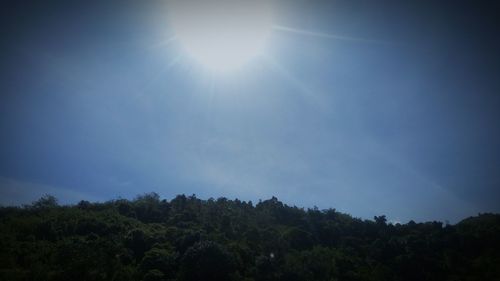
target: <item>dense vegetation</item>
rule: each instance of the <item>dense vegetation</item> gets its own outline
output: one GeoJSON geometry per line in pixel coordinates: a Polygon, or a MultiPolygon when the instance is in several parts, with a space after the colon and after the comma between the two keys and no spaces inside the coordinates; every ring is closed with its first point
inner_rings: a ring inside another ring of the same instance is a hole
{"type": "Polygon", "coordinates": [[[374,217],[374,221],[358,219],[334,210],[303,209],[286,205],[274,198],[256,204],[223,198],[206,200],[181,195],[170,201],[160,199],[156,193],[141,195],[132,201],[122,199],[101,203],[81,202],[73,206],[59,206],[54,197],[46,196],[26,207],[0,207],[0,280],[58,280],[65,281],[88,280],[271,280],[405,280],[500,280],[500,215],[486,214],[466,219],[455,225],[444,225],[440,222],[389,224],[384,216],[374,217]]]}

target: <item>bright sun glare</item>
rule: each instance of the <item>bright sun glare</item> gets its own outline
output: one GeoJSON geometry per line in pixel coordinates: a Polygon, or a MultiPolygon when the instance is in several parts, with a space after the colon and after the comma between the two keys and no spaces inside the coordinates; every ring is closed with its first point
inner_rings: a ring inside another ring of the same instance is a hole
{"type": "Polygon", "coordinates": [[[175,38],[190,57],[204,67],[217,72],[225,72],[235,70],[246,64],[261,53],[266,45],[266,41],[271,31],[271,12],[268,1],[262,0],[247,1],[243,0],[178,0],[170,2],[169,12],[170,23],[175,33],[175,38]]]}

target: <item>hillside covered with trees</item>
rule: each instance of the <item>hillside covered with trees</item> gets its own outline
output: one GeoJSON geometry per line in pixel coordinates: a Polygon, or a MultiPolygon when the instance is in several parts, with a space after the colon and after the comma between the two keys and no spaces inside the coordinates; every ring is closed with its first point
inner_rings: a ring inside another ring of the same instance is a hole
{"type": "Polygon", "coordinates": [[[377,216],[372,220],[362,220],[334,210],[303,209],[286,205],[274,198],[256,203],[223,198],[204,200],[191,196],[180,195],[170,201],[161,199],[156,193],[140,195],[134,200],[119,199],[101,203],[82,202],[71,206],[60,206],[53,196],[45,196],[27,207],[0,207],[0,280],[48,281],[107,280],[123,281],[134,280],[152,281],[157,280],[329,280],[405,280],[500,280],[500,215],[484,214],[466,219],[454,225],[444,225],[440,222],[389,224],[384,216],[377,216]]]}

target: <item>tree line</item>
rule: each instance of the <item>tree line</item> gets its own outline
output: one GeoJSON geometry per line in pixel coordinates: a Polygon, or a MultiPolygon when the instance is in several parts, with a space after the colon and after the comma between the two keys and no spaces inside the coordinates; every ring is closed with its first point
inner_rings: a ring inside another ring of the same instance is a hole
{"type": "Polygon", "coordinates": [[[120,199],[99,203],[82,201],[74,205],[59,205],[55,197],[47,195],[29,205],[18,207],[0,207],[0,280],[52,281],[105,280],[121,281],[200,280],[288,280],[341,280],[395,280],[414,281],[429,280],[500,280],[500,214],[483,214],[465,219],[454,225],[433,222],[397,224],[388,223],[385,216],[375,216],[373,220],[363,220],[335,210],[304,209],[284,204],[274,197],[257,203],[222,198],[202,200],[194,196],[179,195],[170,201],[162,199],[155,192],[138,196],[133,200],[120,199]]]}

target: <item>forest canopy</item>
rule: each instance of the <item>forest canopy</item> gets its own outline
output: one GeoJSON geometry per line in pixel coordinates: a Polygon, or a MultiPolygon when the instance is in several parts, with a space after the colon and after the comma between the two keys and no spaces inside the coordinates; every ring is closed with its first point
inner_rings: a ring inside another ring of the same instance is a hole
{"type": "Polygon", "coordinates": [[[0,207],[0,280],[112,280],[116,281],[139,280],[149,281],[164,280],[382,280],[500,280],[500,214],[480,214],[452,225],[435,221],[429,222],[388,223],[385,215],[376,216],[371,220],[365,220],[331,209],[307,209],[286,205],[274,197],[257,203],[222,198],[202,200],[194,196],[179,195],[170,201],[163,199],[156,193],[147,193],[130,200],[120,199],[99,203],[82,201],[74,205],[59,205],[57,199],[49,195],[23,207],[0,207]]]}

